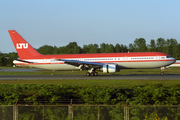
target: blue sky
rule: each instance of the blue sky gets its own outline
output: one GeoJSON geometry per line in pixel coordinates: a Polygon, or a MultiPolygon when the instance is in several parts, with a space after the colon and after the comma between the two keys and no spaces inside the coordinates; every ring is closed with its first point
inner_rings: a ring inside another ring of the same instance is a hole
{"type": "Polygon", "coordinates": [[[145,38],[148,45],[151,39],[156,39],[160,37],[167,39],[174,38],[180,43],[180,0],[125,0],[59,0],[0,0],[0,51],[3,53],[16,52],[9,35],[7,31],[12,29],[15,30],[36,49],[44,45],[56,45],[57,47],[66,45],[70,42],[77,42],[81,46],[91,44],[97,44],[106,43],[115,45],[117,43],[129,46],[130,43],[133,43],[136,38],[145,38]]]}

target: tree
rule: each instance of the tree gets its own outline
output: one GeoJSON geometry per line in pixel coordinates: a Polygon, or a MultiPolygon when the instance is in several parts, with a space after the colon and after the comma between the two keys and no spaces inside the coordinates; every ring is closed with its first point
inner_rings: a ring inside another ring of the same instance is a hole
{"type": "Polygon", "coordinates": [[[54,51],[53,47],[48,45],[45,45],[36,50],[40,53],[45,55],[52,54],[53,54],[53,50],[54,51]]]}
{"type": "Polygon", "coordinates": [[[81,53],[81,49],[76,42],[70,42],[66,47],[66,54],[77,54],[81,53]]]}
{"type": "Polygon", "coordinates": [[[128,47],[126,45],[122,45],[121,43],[121,52],[128,52],[128,47]]]}
{"type": "Polygon", "coordinates": [[[53,54],[59,54],[60,52],[58,47],[56,46],[54,46],[53,50],[53,54]]]}
{"type": "Polygon", "coordinates": [[[5,57],[1,56],[0,57],[0,66],[6,66],[6,61],[5,57]]]}
{"type": "Polygon", "coordinates": [[[180,59],[180,44],[178,44],[178,55],[177,59],[180,59]]]}
{"type": "Polygon", "coordinates": [[[67,54],[66,51],[66,47],[64,45],[63,47],[59,47],[59,53],[62,54],[67,54]]]}
{"type": "Polygon", "coordinates": [[[106,45],[107,44],[104,43],[100,44],[100,53],[106,53],[106,45]]]}
{"type": "Polygon", "coordinates": [[[114,46],[116,47],[114,48],[116,53],[117,53],[121,52],[121,48],[119,44],[118,43],[114,46]]]}
{"type": "Polygon", "coordinates": [[[18,54],[15,52],[11,52],[13,53],[8,53],[10,54],[10,58],[17,59],[18,58],[18,54]]]}
{"type": "Polygon", "coordinates": [[[146,52],[147,50],[146,42],[144,38],[138,38],[140,39],[136,38],[133,45],[134,47],[134,51],[137,52],[146,52]]]}
{"type": "Polygon", "coordinates": [[[96,44],[90,44],[88,45],[89,53],[99,53],[99,46],[96,44]]]}
{"type": "Polygon", "coordinates": [[[169,54],[173,56],[171,57],[177,58],[178,56],[178,43],[176,39],[170,39],[170,49],[171,47],[170,52],[172,54],[169,54]]]}
{"type": "Polygon", "coordinates": [[[134,52],[134,47],[132,43],[130,43],[129,46],[129,52],[134,52]]]}
{"type": "Polygon", "coordinates": [[[83,45],[83,47],[82,52],[85,53],[89,53],[89,49],[88,45],[83,45]]]}
{"type": "Polygon", "coordinates": [[[166,46],[165,39],[163,38],[158,38],[156,41],[157,51],[160,52],[164,52],[165,46],[166,46]]]}
{"type": "Polygon", "coordinates": [[[13,66],[13,60],[11,59],[6,59],[6,63],[5,66],[13,66]]]}
{"type": "Polygon", "coordinates": [[[106,53],[114,53],[115,52],[114,47],[112,44],[106,44],[106,53]]]}
{"type": "Polygon", "coordinates": [[[165,41],[165,45],[163,47],[163,51],[162,52],[169,54],[170,50],[170,40],[168,39],[166,40],[165,41]]]}
{"type": "Polygon", "coordinates": [[[150,52],[156,52],[156,45],[155,40],[152,39],[150,42],[150,52]]]}

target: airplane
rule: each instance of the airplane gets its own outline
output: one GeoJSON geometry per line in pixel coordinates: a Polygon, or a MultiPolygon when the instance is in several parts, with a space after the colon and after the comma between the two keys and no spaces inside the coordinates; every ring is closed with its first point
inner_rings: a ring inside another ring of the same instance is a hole
{"type": "Polygon", "coordinates": [[[106,53],[84,54],[75,54],[47,55],[43,55],[39,53],[27,42],[14,30],[8,30],[9,33],[14,45],[19,57],[18,59],[12,62],[16,65],[23,65],[38,68],[50,70],[78,70],[76,69],[83,70],[87,70],[86,76],[97,76],[98,74],[99,73],[95,71],[101,71],[104,73],[113,73],[118,72],[122,69],[139,69],[156,68],[160,68],[173,64],[176,60],[168,54],[159,52],[142,52],[114,53],[106,53]]]}

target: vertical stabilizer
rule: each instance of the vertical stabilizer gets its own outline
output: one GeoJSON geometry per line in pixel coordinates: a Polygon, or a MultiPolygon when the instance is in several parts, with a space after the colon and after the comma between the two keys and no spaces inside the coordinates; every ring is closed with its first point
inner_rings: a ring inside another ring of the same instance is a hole
{"type": "Polygon", "coordinates": [[[14,30],[8,30],[9,33],[14,45],[16,50],[18,54],[20,59],[35,59],[36,57],[43,56],[39,53],[27,42],[14,30]]]}

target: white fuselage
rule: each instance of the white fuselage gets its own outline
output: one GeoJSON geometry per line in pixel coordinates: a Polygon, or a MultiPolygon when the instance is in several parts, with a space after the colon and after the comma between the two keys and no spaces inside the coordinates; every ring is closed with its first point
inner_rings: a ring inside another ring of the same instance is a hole
{"type": "MultiPolygon", "coordinates": [[[[175,62],[171,60],[175,58],[166,58],[166,56],[143,56],[141,57],[107,57],[83,58],[68,58],[68,60],[72,60],[83,61],[91,62],[104,63],[104,64],[109,63],[118,64],[122,69],[135,68],[158,68],[167,66],[175,62]]],[[[27,66],[39,68],[51,70],[72,70],[79,69],[81,68],[70,65],[66,64],[62,61],[57,61],[57,60],[53,58],[51,59],[29,59],[25,60],[33,63],[26,63],[18,61],[13,61],[14,64],[19,65],[25,65],[27,66]]]]}

